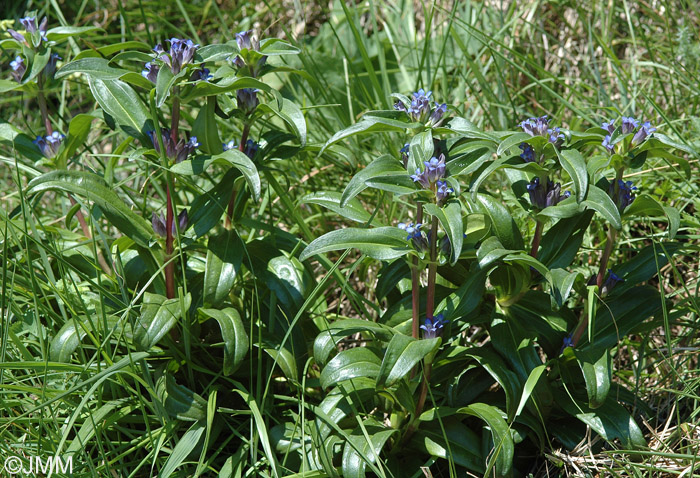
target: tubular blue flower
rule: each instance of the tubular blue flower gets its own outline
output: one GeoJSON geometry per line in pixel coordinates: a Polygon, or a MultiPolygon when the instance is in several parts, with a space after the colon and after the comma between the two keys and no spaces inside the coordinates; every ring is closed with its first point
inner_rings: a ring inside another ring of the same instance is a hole
{"type": "Polygon", "coordinates": [[[610,155],[614,153],[615,145],[610,143],[611,139],[611,135],[606,135],[602,143],[603,147],[604,146],[610,155]]]}
{"type": "Polygon", "coordinates": [[[425,91],[421,89],[413,94],[413,98],[410,105],[407,110],[408,113],[413,121],[416,122],[425,123],[428,118],[431,114],[431,107],[430,103],[431,99],[432,91],[425,91]]]}
{"type": "Polygon", "coordinates": [[[202,67],[192,72],[190,79],[190,81],[208,81],[213,77],[211,74],[209,68],[202,67]]]}
{"type": "Polygon", "coordinates": [[[403,223],[400,223],[396,226],[400,229],[407,232],[407,240],[411,241],[415,249],[420,252],[424,252],[428,250],[429,246],[428,242],[425,237],[419,229],[423,226],[420,223],[416,224],[411,223],[407,224],[403,223]]]}
{"type": "Polygon", "coordinates": [[[44,68],[43,73],[44,77],[48,80],[52,80],[56,71],[57,61],[62,59],[58,54],[52,53],[47,63],[44,68]]]}
{"type": "Polygon", "coordinates": [[[23,58],[18,55],[10,64],[12,69],[11,73],[16,81],[20,83],[27,69],[26,65],[23,58]]]}
{"type": "Polygon", "coordinates": [[[53,132],[52,134],[44,137],[38,136],[33,142],[40,150],[43,156],[47,158],[54,158],[58,154],[60,147],[62,143],[66,136],[57,132],[53,132]]]}
{"type": "Polygon", "coordinates": [[[657,130],[648,122],[644,122],[641,127],[633,137],[631,143],[631,147],[637,146],[644,142],[647,138],[649,136],[657,130]]]}
{"type": "Polygon", "coordinates": [[[553,144],[556,148],[560,148],[563,143],[564,143],[565,139],[565,135],[561,133],[559,127],[555,127],[555,128],[547,130],[548,137],[548,141],[553,144]]]}
{"type": "Polygon", "coordinates": [[[607,122],[603,122],[602,124],[602,128],[608,131],[609,135],[610,134],[611,136],[615,129],[615,125],[614,124],[615,120],[614,119],[607,122]]]}
{"type": "Polygon", "coordinates": [[[523,129],[523,131],[533,136],[545,136],[547,132],[548,128],[549,120],[546,115],[536,118],[530,118],[526,120],[521,122],[519,126],[523,129]]]}
{"type": "Polygon", "coordinates": [[[444,326],[448,321],[444,320],[443,314],[439,314],[433,318],[427,317],[425,320],[424,325],[419,326],[423,331],[423,339],[430,339],[435,338],[441,335],[444,326]]]}
{"type": "Polygon", "coordinates": [[[259,148],[259,144],[253,140],[249,138],[246,142],[245,149],[244,147],[243,153],[247,155],[250,159],[253,159],[257,153],[257,152],[259,148]]]}
{"type": "Polygon", "coordinates": [[[172,38],[169,40],[170,44],[170,51],[166,54],[159,43],[154,49],[159,59],[169,66],[173,74],[176,75],[180,73],[183,67],[192,62],[197,49],[199,45],[192,42],[192,40],[172,38]]]}
{"type": "Polygon", "coordinates": [[[444,178],[446,169],[445,158],[444,154],[440,154],[439,158],[433,157],[428,161],[424,162],[426,174],[428,179],[431,183],[435,183],[439,180],[444,178]]]}
{"type": "Polygon", "coordinates": [[[248,49],[252,49],[255,51],[259,51],[259,42],[253,35],[253,30],[247,30],[235,34],[236,41],[238,46],[239,50],[248,49]]]}
{"type": "Polygon", "coordinates": [[[395,110],[400,111],[407,112],[406,106],[405,105],[402,101],[398,100],[393,105],[395,110]]]}
{"type": "MultiPolygon", "coordinates": [[[[162,237],[167,237],[167,232],[166,219],[163,214],[158,215],[154,211],[152,214],[152,227],[155,233],[162,237]]],[[[182,233],[187,229],[188,223],[188,213],[186,209],[183,209],[178,216],[177,225],[177,229],[182,233]]],[[[177,233],[175,221],[174,220],[171,228],[172,236],[177,233]]]]}
{"type": "Polygon", "coordinates": [[[436,183],[436,194],[437,204],[441,204],[445,202],[451,193],[454,193],[454,189],[448,186],[446,182],[447,181],[439,180],[436,183]]]}
{"type": "Polygon", "coordinates": [[[410,176],[413,181],[419,183],[423,188],[427,189],[431,189],[431,184],[429,180],[426,175],[426,171],[421,171],[420,168],[416,168],[416,173],[410,176]]]}
{"type": "Polygon", "coordinates": [[[633,117],[622,117],[622,125],[621,130],[622,134],[627,134],[631,133],[639,126],[639,122],[633,117]]]}
{"type": "Polygon", "coordinates": [[[142,70],[141,75],[153,83],[155,83],[160,69],[158,65],[154,62],[149,62],[144,65],[144,69],[142,70]]]}
{"type": "Polygon", "coordinates": [[[234,140],[230,140],[230,141],[226,143],[222,143],[223,149],[224,151],[236,149],[237,147],[234,140]]]}
{"type": "Polygon", "coordinates": [[[615,191],[614,182],[611,182],[608,192],[610,196],[620,212],[621,213],[634,201],[635,197],[634,191],[638,189],[633,185],[632,181],[627,181],[617,180],[617,191],[615,191]]]}
{"type": "Polygon", "coordinates": [[[444,116],[447,111],[447,106],[445,103],[438,105],[436,102],[436,106],[429,118],[429,124],[431,127],[435,127],[439,125],[442,121],[444,116]]]}
{"type": "Polygon", "coordinates": [[[257,94],[259,90],[252,88],[246,88],[237,90],[237,98],[238,108],[247,116],[253,113],[259,104],[259,100],[257,94]]]}
{"type": "MultiPolygon", "coordinates": [[[[47,17],[44,17],[38,27],[36,17],[28,17],[30,16],[19,19],[20,23],[29,34],[32,40],[32,44],[35,48],[39,46],[42,41],[48,41],[46,34],[47,33],[46,29],[48,21],[47,17]]],[[[7,29],[8,33],[17,41],[26,45],[29,46],[25,36],[12,29],[7,29]]]]}
{"type": "MultiPolygon", "coordinates": [[[[170,159],[178,163],[188,158],[200,145],[197,141],[197,137],[193,136],[188,140],[181,138],[177,143],[173,143],[170,129],[166,128],[162,128],[161,133],[166,156],[170,159]]],[[[147,131],[155,150],[160,154],[160,145],[155,135],[154,131],[147,131]]]]}
{"type": "Polygon", "coordinates": [[[404,167],[406,167],[408,160],[410,152],[410,147],[409,143],[406,143],[399,151],[401,155],[401,157],[404,167]]]}
{"type": "Polygon", "coordinates": [[[520,156],[526,163],[535,162],[535,150],[530,144],[526,143],[522,143],[518,146],[522,151],[520,156]]]}
{"type": "Polygon", "coordinates": [[[565,191],[562,195],[560,182],[555,184],[550,180],[548,178],[546,186],[542,183],[540,181],[539,177],[535,177],[526,187],[529,194],[531,204],[538,209],[543,209],[550,206],[554,206],[566,198],[570,197],[570,191],[565,191]]]}
{"type": "MultiPolygon", "coordinates": [[[[249,51],[260,52],[260,42],[253,34],[253,30],[241,31],[243,32],[236,33],[236,41],[239,49],[242,53],[244,50],[249,51]]],[[[229,58],[236,67],[240,69],[247,65],[249,67],[251,76],[255,77],[266,63],[267,59],[266,55],[259,56],[257,60],[257,64],[247,64],[243,57],[240,55],[236,55],[233,59],[229,58]]],[[[244,54],[244,56],[250,60],[250,55],[244,54]]]]}
{"type": "Polygon", "coordinates": [[[564,352],[564,350],[568,347],[573,347],[573,338],[571,334],[569,334],[564,338],[562,346],[560,352],[560,354],[564,352]]]}
{"type": "Polygon", "coordinates": [[[624,282],[624,279],[618,276],[610,269],[608,269],[608,276],[604,282],[601,287],[601,296],[605,296],[609,294],[616,285],[620,282],[624,282]]]}

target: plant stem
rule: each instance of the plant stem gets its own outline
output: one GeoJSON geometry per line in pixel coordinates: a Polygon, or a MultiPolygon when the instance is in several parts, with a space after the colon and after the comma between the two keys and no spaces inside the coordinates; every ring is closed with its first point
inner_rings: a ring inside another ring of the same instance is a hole
{"type": "Polygon", "coordinates": [[[168,299],[175,298],[174,270],[174,262],[170,261],[173,251],[173,242],[174,238],[172,233],[174,217],[174,213],[172,204],[170,186],[169,180],[166,189],[166,200],[167,204],[166,221],[166,249],[165,260],[169,262],[165,265],[166,295],[168,299]]]}
{"type": "Polygon", "coordinates": [[[428,278],[426,304],[426,317],[433,318],[434,308],[436,274],[437,270],[437,243],[438,219],[434,216],[432,220],[430,240],[430,260],[428,272],[428,278]]]}
{"type": "Polygon", "coordinates": [[[173,90],[173,97],[171,131],[171,140],[173,145],[177,144],[178,138],[178,133],[180,114],[180,102],[178,94],[179,92],[177,86],[173,90]]]}
{"type": "Polygon", "coordinates": [[[531,249],[530,254],[533,258],[537,258],[537,254],[539,247],[542,235],[543,229],[543,222],[537,219],[536,223],[536,227],[531,249]]]}
{"type": "Polygon", "coordinates": [[[43,74],[38,75],[38,93],[37,98],[39,105],[42,118],[44,122],[47,136],[53,134],[53,130],[48,113],[48,108],[43,89],[43,74]]]}
{"type": "MultiPolygon", "coordinates": [[[[232,187],[231,196],[228,204],[226,217],[224,225],[226,229],[230,230],[232,227],[232,221],[234,210],[235,205],[236,193],[235,187],[232,187]]],[[[242,152],[245,150],[245,145],[247,141],[249,135],[250,129],[250,124],[245,123],[243,129],[240,144],[238,149],[242,152]]]]}
{"type": "MultiPolygon", "coordinates": [[[[80,224],[84,236],[91,239],[92,237],[90,230],[82,213],[79,209],[75,214],[80,224]]],[[[96,244],[96,249],[97,259],[99,264],[102,269],[106,274],[111,275],[112,271],[105,259],[100,249],[96,244]]],[[[78,202],[70,195],[68,195],[71,205],[75,206],[78,202]]]]}
{"type": "MultiPolygon", "coordinates": [[[[411,270],[412,288],[412,334],[413,338],[417,339],[419,338],[420,294],[420,282],[419,259],[418,257],[413,257],[411,270]]],[[[417,203],[416,224],[420,224],[422,220],[423,212],[422,204],[418,201],[417,203]]]]}

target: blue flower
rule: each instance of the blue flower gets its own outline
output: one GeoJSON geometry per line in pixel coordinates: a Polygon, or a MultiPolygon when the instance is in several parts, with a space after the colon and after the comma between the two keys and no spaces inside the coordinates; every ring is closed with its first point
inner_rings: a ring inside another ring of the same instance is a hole
{"type": "Polygon", "coordinates": [[[416,174],[410,176],[414,182],[419,182],[423,188],[433,190],[437,181],[444,178],[446,169],[444,153],[437,158],[433,157],[428,161],[424,161],[425,169],[421,172],[420,168],[416,168],[416,174]]]}
{"type": "Polygon", "coordinates": [[[235,34],[236,41],[238,46],[239,50],[247,49],[251,49],[255,51],[259,51],[259,41],[253,35],[253,30],[247,30],[235,34]]]}
{"type": "Polygon", "coordinates": [[[38,136],[33,142],[40,150],[43,156],[47,158],[54,158],[58,154],[60,147],[62,143],[66,136],[57,132],[53,132],[52,134],[44,137],[38,136]]]}
{"type": "Polygon", "coordinates": [[[530,144],[526,143],[522,143],[518,146],[522,151],[520,157],[527,163],[535,161],[535,150],[530,144]]]}
{"type": "Polygon", "coordinates": [[[429,124],[431,127],[435,127],[439,125],[442,121],[443,117],[447,111],[447,106],[445,103],[438,105],[436,102],[436,106],[429,118],[429,124]]]}
{"type": "Polygon", "coordinates": [[[142,70],[141,75],[145,78],[154,83],[156,82],[157,78],[160,68],[155,62],[149,62],[144,65],[144,69],[142,70]]]}
{"type": "Polygon", "coordinates": [[[547,207],[554,206],[566,198],[570,197],[570,191],[565,191],[562,195],[560,182],[555,184],[550,180],[548,178],[546,185],[540,182],[540,177],[535,177],[526,187],[529,194],[531,204],[538,209],[544,209],[547,207]]]}
{"type": "Polygon", "coordinates": [[[608,132],[611,136],[612,134],[615,130],[615,126],[614,124],[615,120],[614,119],[607,122],[603,122],[602,124],[602,128],[608,131],[608,132]]]}
{"type": "MultiPolygon", "coordinates": [[[[260,51],[260,43],[258,39],[253,36],[253,30],[243,31],[235,34],[238,47],[241,52],[244,50],[258,52],[260,51]]],[[[251,76],[255,77],[266,63],[268,57],[264,55],[258,57],[257,64],[247,65],[246,60],[240,55],[236,55],[233,59],[229,58],[236,67],[240,69],[246,66],[250,67],[250,72],[251,76]]],[[[249,60],[251,59],[250,55],[244,55],[249,60]]]]}
{"type": "Polygon", "coordinates": [[[234,141],[235,140],[230,140],[230,141],[226,143],[222,143],[223,149],[224,151],[236,149],[237,147],[234,141]]]}
{"type": "Polygon", "coordinates": [[[560,351],[560,355],[567,347],[572,347],[574,346],[573,339],[572,335],[570,334],[564,338],[562,346],[560,351]]]}
{"type": "Polygon", "coordinates": [[[410,152],[410,147],[409,143],[407,143],[398,151],[400,152],[402,161],[404,165],[404,167],[406,167],[408,160],[410,152]]]}
{"type": "Polygon", "coordinates": [[[641,127],[633,137],[631,144],[632,148],[644,142],[647,138],[649,136],[657,130],[651,126],[650,122],[644,122],[641,127]]]}
{"type": "Polygon", "coordinates": [[[200,69],[194,70],[189,80],[193,82],[196,81],[208,81],[213,77],[211,74],[209,69],[202,66],[200,69]]]}
{"type": "Polygon", "coordinates": [[[621,213],[634,201],[635,197],[634,191],[638,189],[633,185],[632,181],[627,181],[617,180],[617,192],[615,189],[615,182],[611,182],[608,192],[610,196],[620,212],[621,213]]]}
{"type": "MultiPolygon", "coordinates": [[[[170,159],[178,163],[188,158],[200,144],[197,140],[197,136],[193,136],[188,140],[182,138],[176,143],[173,142],[170,129],[166,128],[161,128],[161,133],[166,156],[170,159]]],[[[152,143],[155,150],[160,154],[160,145],[155,135],[155,131],[148,131],[147,133],[152,143]]]]}
{"type": "Polygon", "coordinates": [[[432,109],[430,104],[432,91],[425,91],[421,89],[413,94],[413,98],[410,105],[407,110],[408,113],[413,121],[416,122],[425,123],[427,119],[431,114],[432,109]]]}
{"type": "Polygon", "coordinates": [[[259,148],[259,144],[253,140],[249,138],[246,142],[246,145],[243,151],[243,153],[247,155],[250,159],[253,159],[257,153],[257,152],[259,148]]]}
{"type": "Polygon", "coordinates": [[[52,53],[50,56],[48,61],[44,68],[43,73],[44,77],[49,80],[53,79],[56,69],[57,61],[62,59],[58,54],[52,53]]]}
{"type": "Polygon", "coordinates": [[[530,118],[526,120],[521,122],[519,126],[527,133],[534,137],[535,136],[545,136],[547,132],[548,128],[549,120],[546,115],[536,118],[530,118]]]}
{"type": "Polygon", "coordinates": [[[259,101],[257,95],[258,89],[250,88],[246,88],[237,90],[237,98],[238,108],[247,116],[253,113],[259,104],[259,101]]]}
{"type": "MultiPolygon", "coordinates": [[[[166,53],[161,44],[157,44],[153,49],[159,59],[169,66],[173,74],[176,75],[180,73],[183,67],[192,62],[197,49],[200,45],[192,43],[192,40],[184,39],[170,38],[170,51],[166,53]]],[[[145,73],[142,70],[142,75],[145,73]]]]}
{"type": "Polygon", "coordinates": [[[435,338],[441,335],[444,326],[448,321],[444,320],[443,314],[439,314],[433,318],[427,317],[425,320],[424,325],[419,326],[423,330],[423,339],[430,339],[435,338]]]}
{"type": "Polygon", "coordinates": [[[639,122],[635,118],[631,117],[622,117],[622,125],[621,130],[622,134],[627,134],[631,133],[639,126],[639,122]]]}
{"type": "MultiPolygon", "coordinates": [[[[30,16],[19,19],[26,32],[30,34],[32,40],[32,44],[35,48],[39,47],[42,41],[48,41],[46,35],[47,31],[46,30],[48,21],[47,16],[43,18],[40,25],[37,26],[37,22],[36,17],[28,17],[30,16]]],[[[17,41],[26,45],[29,46],[25,36],[12,29],[7,29],[8,33],[17,41]]]]}
{"type": "Polygon", "coordinates": [[[549,136],[548,141],[553,144],[556,148],[560,148],[563,143],[564,143],[565,139],[565,135],[561,133],[559,127],[555,127],[555,128],[546,130],[549,136]]]}
{"type": "Polygon", "coordinates": [[[624,282],[624,279],[618,276],[610,269],[608,269],[608,276],[604,282],[601,287],[601,296],[605,296],[610,293],[615,286],[620,282],[624,282]]]}
{"type": "Polygon", "coordinates": [[[442,204],[449,196],[452,193],[454,193],[454,188],[448,187],[446,181],[438,180],[436,183],[436,196],[438,204],[442,204]]]}
{"type": "Polygon", "coordinates": [[[417,251],[422,252],[429,250],[429,245],[425,237],[420,230],[423,224],[419,223],[418,224],[410,223],[408,224],[404,223],[400,223],[396,226],[407,233],[407,237],[406,239],[412,242],[414,247],[417,251]]]}
{"type": "Polygon", "coordinates": [[[611,135],[606,135],[602,143],[603,147],[604,146],[610,155],[614,153],[615,145],[611,143],[611,135]]]}
{"type": "MultiPolygon", "coordinates": [[[[152,214],[152,227],[155,233],[162,237],[166,237],[167,233],[166,218],[162,214],[158,215],[154,211],[152,214]]],[[[181,233],[187,229],[188,223],[188,214],[186,209],[183,209],[178,216],[177,226],[181,233]]],[[[171,229],[172,235],[176,235],[176,225],[174,220],[171,229]]]]}
{"type": "Polygon", "coordinates": [[[12,69],[11,73],[16,81],[19,83],[21,83],[22,78],[26,71],[27,67],[24,60],[21,56],[17,56],[14,60],[9,63],[12,69]]]}

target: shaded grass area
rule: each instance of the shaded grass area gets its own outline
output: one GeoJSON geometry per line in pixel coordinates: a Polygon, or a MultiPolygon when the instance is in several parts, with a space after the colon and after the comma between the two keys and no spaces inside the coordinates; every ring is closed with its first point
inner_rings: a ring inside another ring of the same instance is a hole
{"type": "MultiPolygon", "coordinates": [[[[598,439],[584,442],[571,452],[555,445],[525,470],[536,476],[690,476],[698,474],[699,421],[698,314],[698,191],[696,150],[700,149],[699,89],[700,68],[699,7],[696,2],[444,2],[372,1],[354,5],[293,2],[248,3],[176,0],[172,2],[47,2],[5,7],[4,18],[20,17],[28,9],[44,9],[54,23],[101,26],[106,32],[81,38],[61,53],[66,60],[80,50],[132,39],[151,45],[172,36],[190,37],[202,44],[227,41],[239,30],[255,26],[267,36],[285,36],[303,51],[290,65],[308,73],[277,77],[281,92],[305,107],[311,143],[320,144],[370,110],[391,107],[390,92],[429,88],[455,111],[488,130],[508,129],[527,116],[546,114],[572,129],[582,129],[619,113],[649,119],[687,150],[691,176],[660,159],[640,186],[682,210],[679,238],[683,248],[652,284],[672,300],[649,335],[622,337],[615,358],[618,381],[638,393],[646,405],[631,403],[631,410],[649,411],[642,422],[651,450],[636,456],[606,449],[598,439]]],[[[180,348],[168,337],[156,367],[145,367],[146,357],[129,348],[128,327],[117,329],[113,324],[133,322],[132,271],[124,270],[114,280],[104,276],[87,262],[99,244],[85,239],[65,203],[47,200],[30,208],[22,192],[26,175],[42,165],[19,161],[11,150],[2,150],[2,329],[0,351],[0,440],[3,453],[23,454],[77,451],[88,445],[80,476],[150,476],[167,470],[179,452],[188,466],[181,476],[212,476],[227,468],[252,476],[272,468],[283,476],[300,471],[298,464],[274,453],[269,432],[285,416],[305,413],[308,403],[318,402],[320,391],[305,382],[287,383],[263,350],[261,337],[251,337],[251,354],[236,375],[226,378],[219,372],[222,345],[215,330],[204,330],[205,341],[180,348]],[[49,345],[63,325],[87,318],[93,321],[69,364],[49,345]],[[206,436],[205,447],[186,449],[202,433],[206,436]],[[207,429],[193,428],[187,420],[204,420],[207,429]],[[67,220],[73,234],[54,226],[67,220]],[[177,372],[178,384],[171,381],[165,370],[177,372]],[[198,393],[190,397],[178,383],[198,393]],[[137,364],[140,374],[125,365],[137,364]]],[[[293,235],[314,237],[343,224],[317,206],[301,205],[294,216],[284,206],[315,190],[335,190],[380,152],[397,150],[399,137],[352,139],[352,149],[319,155],[310,151],[282,163],[275,174],[285,194],[271,193],[257,209],[261,216],[293,235]]],[[[313,296],[327,296],[313,312],[317,316],[374,318],[382,308],[373,298],[377,272],[350,254],[337,260],[341,278],[328,278],[322,269],[308,279],[313,296]]],[[[130,178],[140,159],[121,152],[122,136],[94,134],[82,166],[102,171],[112,164],[120,187],[145,215],[155,202],[144,194],[146,176],[130,178]]],[[[1,96],[2,119],[37,135],[41,124],[34,101],[15,95],[1,96]]],[[[94,105],[83,85],[55,88],[50,95],[64,122],[79,111],[91,111],[94,105]]],[[[239,308],[252,311],[249,321],[269,313],[271,296],[258,295],[258,278],[251,271],[238,285],[239,308]]],[[[621,254],[632,255],[643,245],[663,246],[660,223],[635,223],[621,254]]],[[[384,222],[406,208],[400,202],[381,208],[376,218],[384,222]]],[[[241,137],[235,126],[221,122],[222,136],[241,137]]],[[[262,225],[251,221],[241,234],[257,236],[262,225]]],[[[586,259],[594,271],[600,251],[590,248],[586,259]]],[[[493,178],[486,186],[498,192],[500,183],[493,178]]],[[[366,196],[365,204],[382,203],[380,198],[366,196]]],[[[91,234],[100,242],[101,231],[95,226],[91,234]]],[[[289,239],[276,231],[276,242],[289,239]]],[[[3,66],[12,59],[3,51],[3,66]]],[[[249,261],[261,250],[250,250],[249,261]]]]}

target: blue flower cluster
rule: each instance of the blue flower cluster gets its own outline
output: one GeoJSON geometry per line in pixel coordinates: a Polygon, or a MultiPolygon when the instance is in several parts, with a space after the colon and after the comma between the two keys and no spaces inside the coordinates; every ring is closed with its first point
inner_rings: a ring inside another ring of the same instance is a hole
{"type": "MultiPolygon", "coordinates": [[[[179,74],[186,65],[192,63],[199,45],[188,39],[170,38],[170,48],[167,52],[159,42],[153,49],[156,59],[169,67],[174,75],[179,74]]],[[[145,64],[144,68],[141,72],[142,76],[155,83],[161,66],[154,61],[145,64]]],[[[196,72],[192,75],[197,79],[207,79],[210,77],[208,69],[202,68],[199,72],[196,72]]]]}
{"type": "Polygon", "coordinates": [[[634,191],[638,189],[633,185],[632,181],[627,181],[617,180],[617,183],[611,182],[608,192],[613,201],[621,213],[634,201],[635,197],[634,191]],[[616,183],[618,187],[615,187],[616,183]]]}
{"type": "Polygon", "coordinates": [[[560,182],[555,184],[554,182],[548,179],[545,184],[541,182],[539,177],[535,177],[526,187],[529,194],[531,204],[538,209],[543,209],[550,206],[554,206],[566,198],[570,197],[570,191],[565,191],[562,195],[560,182]]]}
{"type": "MultiPolygon", "coordinates": [[[[565,140],[565,135],[561,131],[559,127],[551,128],[548,126],[550,121],[546,115],[536,118],[530,118],[521,122],[519,126],[523,129],[524,132],[529,134],[534,137],[537,136],[543,136],[547,138],[549,142],[553,144],[555,147],[560,148],[565,140]]],[[[521,144],[521,149],[525,149],[522,146],[521,144]]]]}
{"type": "Polygon", "coordinates": [[[428,242],[426,238],[420,230],[423,224],[419,223],[416,224],[412,223],[400,223],[396,226],[407,233],[407,240],[410,240],[417,251],[422,252],[426,251],[430,248],[428,242]]]}
{"type": "MultiPolygon", "coordinates": [[[[260,43],[258,39],[253,36],[253,30],[241,31],[235,35],[238,48],[242,52],[247,51],[260,52],[260,43]]],[[[240,54],[229,60],[236,67],[240,69],[248,66],[251,76],[256,77],[265,65],[268,57],[265,55],[260,56],[254,64],[248,64],[244,58],[240,54]]]]}
{"type": "Polygon", "coordinates": [[[411,179],[415,182],[417,182],[424,188],[435,192],[438,204],[440,204],[447,200],[450,194],[454,192],[453,188],[449,187],[444,179],[446,171],[445,155],[441,153],[439,157],[432,157],[429,161],[425,161],[423,171],[417,168],[415,174],[411,175],[411,179]]]}
{"type": "Polygon", "coordinates": [[[432,318],[428,316],[425,320],[424,325],[419,326],[423,331],[423,339],[430,339],[435,338],[441,335],[444,326],[448,321],[444,320],[443,314],[439,314],[432,318]]]}
{"type": "Polygon", "coordinates": [[[610,293],[615,286],[619,283],[624,281],[624,279],[615,274],[611,269],[608,269],[608,276],[604,282],[601,287],[601,296],[605,296],[610,293]]]}
{"type": "MultiPolygon", "coordinates": [[[[188,158],[200,144],[197,140],[197,136],[193,136],[188,140],[182,138],[176,143],[174,142],[169,128],[161,128],[161,134],[166,156],[170,159],[178,163],[188,158]]],[[[147,131],[155,150],[160,154],[160,145],[156,137],[155,131],[147,131]]]]}
{"type": "Polygon", "coordinates": [[[447,111],[447,104],[438,104],[432,97],[432,91],[426,91],[422,88],[413,93],[409,105],[400,100],[393,105],[396,110],[406,112],[413,122],[423,123],[431,127],[436,127],[442,122],[447,111]]]}
{"type": "MultiPolygon", "coordinates": [[[[36,17],[31,17],[27,16],[19,20],[25,30],[30,35],[32,42],[32,46],[38,49],[42,42],[48,42],[47,33],[48,18],[44,17],[38,26],[36,17]]],[[[7,29],[8,33],[18,42],[27,46],[30,46],[25,36],[22,34],[12,29],[7,29]]]]}
{"type": "Polygon", "coordinates": [[[59,153],[60,147],[62,143],[66,136],[57,132],[53,132],[53,133],[44,137],[38,136],[33,142],[39,149],[44,157],[49,158],[54,158],[59,153]]]}
{"type": "MultiPolygon", "coordinates": [[[[641,144],[657,130],[652,126],[650,122],[646,121],[640,125],[640,122],[633,117],[621,117],[620,134],[625,135],[634,134],[630,143],[630,147],[633,148],[641,144]]],[[[618,142],[612,143],[612,136],[616,129],[614,120],[602,123],[602,128],[609,133],[604,137],[602,144],[611,155],[615,152],[615,146],[618,142]]]]}

